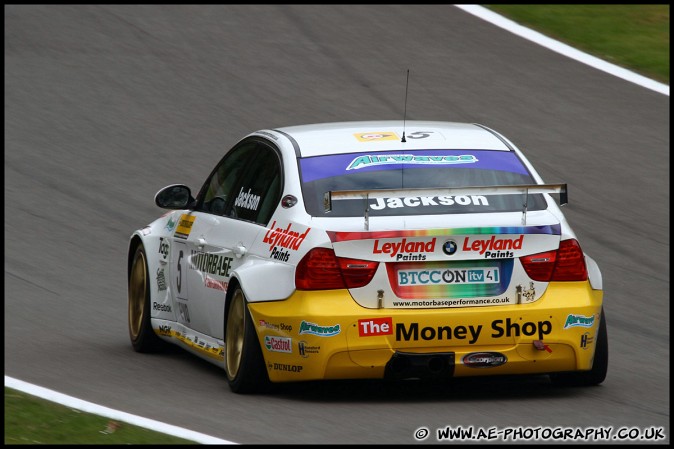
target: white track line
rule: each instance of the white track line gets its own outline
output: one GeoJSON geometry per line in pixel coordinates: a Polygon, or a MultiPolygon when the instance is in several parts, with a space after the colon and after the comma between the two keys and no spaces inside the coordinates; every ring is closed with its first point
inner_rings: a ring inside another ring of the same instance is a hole
{"type": "Polygon", "coordinates": [[[109,408],[62,394],[52,390],[34,385],[5,375],[5,386],[17,390],[69,407],[102,416],[159,432],[204,444],[237,444],[230,441],[217,438],[157,421],[145,418],[109,408]]]}
{"type": "MultiPolygon", "coordinates": [[[[663,94],[669,96],[669,86],[650,79],[577,50],[565,44],[547,37],[542,34],[522,26],[479,5],[454,5],[461,9],[493,24],[554,51],[611,74],[663,94]]],[[[54,391],[5,376],[5,386],[60,404],[87,412],[96,414],[171,435],[205,444],[237,444],[230,441],[217,438],[174,426],[105,407],[62,394],[54,391]]]]}
{"type": "Polygon", "coordinates": [[[558,41],[552,39],[540,33],[520,25],[515,22],[500,15],[484,7],[477,5],[454,5],[459,8],[482,19],[522,37],[561,54],[608,73],[665,95],[669,96],[670,86],[653,80],[615,65],[580,51],[558,41]]]}

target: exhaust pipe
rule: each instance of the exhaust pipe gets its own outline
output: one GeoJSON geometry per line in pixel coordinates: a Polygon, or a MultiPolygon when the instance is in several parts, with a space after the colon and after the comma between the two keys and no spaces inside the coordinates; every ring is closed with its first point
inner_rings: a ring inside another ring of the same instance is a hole
{"type": "Polygon", "coordinates": [[[407,353],[397,351],[386,364],[384,378],[394,380],[419,379],[447,379],[453,377],[455,362],[455,353],[407,353]]]}

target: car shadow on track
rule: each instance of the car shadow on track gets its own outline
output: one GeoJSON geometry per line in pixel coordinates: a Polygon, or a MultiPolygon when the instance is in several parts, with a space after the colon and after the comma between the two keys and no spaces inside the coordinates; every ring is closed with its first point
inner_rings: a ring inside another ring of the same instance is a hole
{"type": "Polygon", "coordinates": [[[270,394],[278,397],[313,402],[422,402],[466,400],[475,401],[492,401],[496,399],[520,399],[570,397],[583,394],[584,388],[564,388],[553,385],[547,376],[540,375],[536,376],[497,376],[491,377],[457,378],[441,381],[406,380],[402,381],[374,380],[358,380],[318,381],[276,384],[270,394]]]}
{"type": "MultiPolygon", "coordinates": [[[[553,385],[547,375],[511,375],[451,378],[446,380],[390,380],[378,379],[356,380],[335,380],[277,383],[272,385],[271,389],[256,394],[256,396],[267,396],[297,401],[346,403],[361,402],[439,402],[468,400],[473,401],[491,401],[498,399],[567,398],[586,395],[588,390],[602,387],[562,387],[553,385]]],[[[171,364],[181,364],[180,370],[197,371],[202,375],[213,376],[215,382],[221,382],[226,389],[227,382],[223,369],[187,352],[176,346],[166,344],[158,354],[171,364]]]]}

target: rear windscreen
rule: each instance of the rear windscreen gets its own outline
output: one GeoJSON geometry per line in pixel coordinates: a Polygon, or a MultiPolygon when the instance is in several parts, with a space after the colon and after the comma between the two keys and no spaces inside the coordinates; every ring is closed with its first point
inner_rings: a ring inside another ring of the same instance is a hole
{"type": "MultiPolygon", "coordinates": [[[[329,191],[352,190],[436,188],[535,184],[536,182],[514,152],[479,150],[415,150],[371,153],[353,153],[303,158],[299,160],[305,206],[308,213],[313,216],[324,216],[324,194],[329,191]]],[[[333,201],[330,215],[343,217],[362,216],[366,208],[371,216],[451,214],[522,211],[525,200],[524,195],[479,195],[416,196],[333,201]]],[[[534,194],[526,198],[528,210],[542,210],[547,206],[541,194],[534,194]]]]}

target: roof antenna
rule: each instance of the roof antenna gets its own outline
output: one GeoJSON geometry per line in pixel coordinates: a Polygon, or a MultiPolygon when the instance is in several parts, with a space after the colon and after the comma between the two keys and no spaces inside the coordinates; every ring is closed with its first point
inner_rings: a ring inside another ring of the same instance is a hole
{"type": "Polygon", "coordinates": [[[407,76],[406,87],[404,112],[403,123],[403,130],[401,142],[406,142],[405,133],[406,112],[407,95],[408,91],[409,79],[409,69],[407,69],[407,76]]]}

